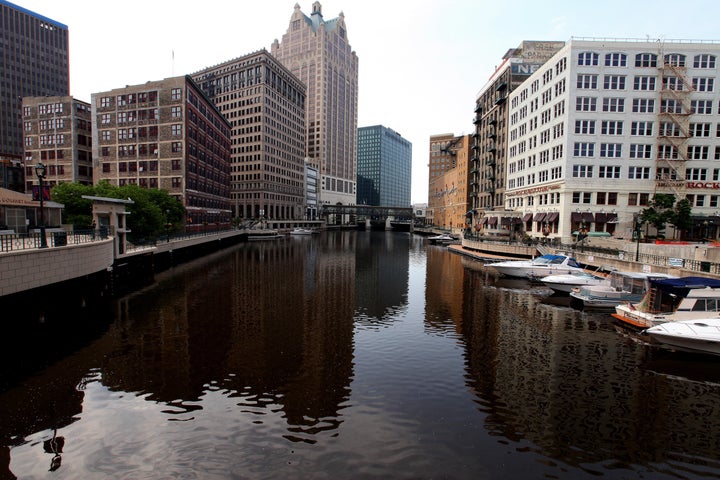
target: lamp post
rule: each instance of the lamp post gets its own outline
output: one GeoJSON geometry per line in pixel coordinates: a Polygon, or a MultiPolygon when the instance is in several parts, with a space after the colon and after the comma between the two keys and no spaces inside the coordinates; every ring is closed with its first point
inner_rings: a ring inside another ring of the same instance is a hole
{"type": "Polygon", "coordinates": [[[39,182],[39,189],[40,211],[40,248],[46,248],[48,247],[46,239],[45,225],[44,212],[44,188],[43,181],[45,177],[46,173],[46,167],[43,163],[39,162],[35,165],[34,169],[39,182]]]}
{"type": "Polygon", "coordinates": [[[640,214],[636,213],[634,216],[634,228],[636,240],[636,250],[635,261],[638,262],[639,260],[639,248],[641,231],[642,223],[640,218],[640,214]]]}

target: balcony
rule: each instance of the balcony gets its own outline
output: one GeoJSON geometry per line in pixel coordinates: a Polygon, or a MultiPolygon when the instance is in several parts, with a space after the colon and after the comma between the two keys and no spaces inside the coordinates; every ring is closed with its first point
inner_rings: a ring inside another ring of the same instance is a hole
{"type": "Polygon", "coordinates": [[[488,125],[492,126],[497,124],[497,120],[494,118],[493,118],[488,121],[488,125]]]}
{"type": "Polygon", "coordinates": [[[476,105],[474,112],[478,114],[480,114],[483,110],[483,109],[482,105],[478,104],[479,105],[476,105]]]}
{"type": "Polygon", "coordinates": [[[506,89],[507,87],[507,82],[505,82],[503,81],[496,86],[495,91],[502,91],[506,89]]]}
{"type": "Polygon", "coordinates": [[[496,151],[496,149],[494,145],[488,145],[486,149],[487,152],[490,153],[494,154],[496,151]]]}
{"type": "Polygon", "coordinates": [[[495,100],[494,104],[496,105],[500,105],[505,102],[506,98],[507,97],[503,95],[499,95],[495,100]]]}
{"type": "Polygon", "coordinates": [[[473,124],[477,125],[478,124],[481,122],[481,117],[482,116],[478,115],[473,118],[473,124]]]}

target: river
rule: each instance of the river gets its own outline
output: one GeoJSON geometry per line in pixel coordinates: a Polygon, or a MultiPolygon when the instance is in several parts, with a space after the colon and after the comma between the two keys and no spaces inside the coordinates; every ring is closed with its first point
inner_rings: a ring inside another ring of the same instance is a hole
{"type": "Polygon", "coordinates": [[[499,278],[484,263],[429,244],[423,237],[391,232],[325,232],[320,235],[243,243],[157,275],[154,284],[103,305],[53,316],[53,322],[22,325],[23,316],[3,317],[3,367],[0,378],[0,479],[447,479],[720,478],[720,360],[658,351],[617,330],[609,314],[580,312],[567,306],[567,299],[524,281],[499,278]]]}

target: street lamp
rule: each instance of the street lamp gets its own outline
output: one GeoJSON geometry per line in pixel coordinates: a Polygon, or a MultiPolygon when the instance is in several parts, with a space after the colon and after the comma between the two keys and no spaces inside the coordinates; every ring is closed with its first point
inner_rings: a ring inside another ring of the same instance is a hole
{"type": "Polygon", "coordinates": [[[40,248],[46,248],[48,247],[46,239],[45,225],[44,212],[44,191],[43,180],[46,175],[46,167],[43,163],[39,162],[35,165],[34,169],[39,182],[40,217],[40,248]]]}
{"type": "Polygon", "coordinates": [[[639,213],[635,213],[634,216],[634,231],[636,239],[636,250],[635,261],[638,262],[639,260],[639,248],[642,223],[641,217],[639,213]]]}

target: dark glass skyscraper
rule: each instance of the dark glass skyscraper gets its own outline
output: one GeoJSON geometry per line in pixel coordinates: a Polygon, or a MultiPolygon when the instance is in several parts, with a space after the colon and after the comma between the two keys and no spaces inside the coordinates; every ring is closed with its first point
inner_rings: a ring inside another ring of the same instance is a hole
{"type": "MultiPolygon", "coordinates": [[[[0,163],[3,167],[3,172],[7,173],[9,167],[19,167],[23,152],[22,98],[28,96],[69,96],[69,34],[67,26],[4,0],[0,0],[0,109],[0,163]]],[[[13,181],[5,174],[0,180],[0,186],[6,186],[13,181]]]]}
{"type": "Polygon", "coordinates": [[[396,132],[381,125],[358,128],[357,203],[363,205],[367,205],[391,207],[411,207],[412,144],[396,132]]]}

